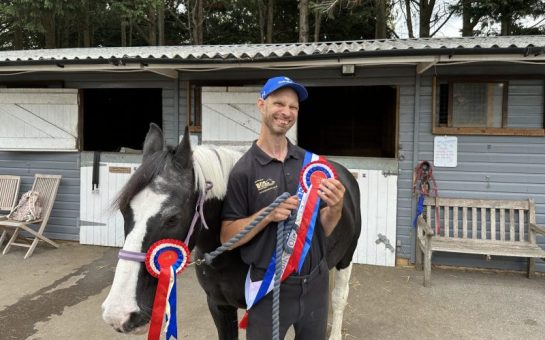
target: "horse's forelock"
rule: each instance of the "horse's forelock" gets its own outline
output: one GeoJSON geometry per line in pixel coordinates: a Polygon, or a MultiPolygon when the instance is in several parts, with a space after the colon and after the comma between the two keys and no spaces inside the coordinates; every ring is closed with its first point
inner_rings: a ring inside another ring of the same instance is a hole
{"type": "Polygon", "coordinates": [[[172,153],[172,150],[163,151],[154,153],[141,164],[131,177],[114,202],[113,207],[120,210],[126,209],[129,205],[132,199],[142,190],[151,183],[154,178],[160,173],[172,153]]]}
{"type": "Polygon", "coordinates": [[[241,153],[227,148],[201,145],[195,148],[193,152],[193,159],[195,175],[195,189],[200,192],[204,192],[206,187],[206,181],[210,181],[213,185],[212,189],[207,194],[206,199],[216,198],[221,200],[225,196],[227,189],[227,184],[230,171],[241,156],[241,153]]]}

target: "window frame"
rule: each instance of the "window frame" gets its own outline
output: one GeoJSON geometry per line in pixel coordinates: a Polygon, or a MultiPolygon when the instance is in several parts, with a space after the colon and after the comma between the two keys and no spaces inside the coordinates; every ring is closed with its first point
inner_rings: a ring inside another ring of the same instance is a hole
{"type": "Polygon", "coordinates": [[[545,136],[545,81],[544,84],[544,101],[542,109],[543,123],[543,128],[510,128],[506,127],[508,116],[508,112],[509,80],[519,80],[530,79],[545,80],[542,76],[525,75],[517,76],[438,76],[434,75],[432,79],[432,134],[437,135],[480,135],[503,136],[545,136]],[[453,83],[484,83],[503,83],[502,114],[502,127],[497,128],[491,127],[456,127],[450,126],[452,121],[453,113],[453,83]],[[437,106],[439,98],[438,83],[438,78],[442,81],[446,81],[449,86],[448,101],[448,122],[447,126],[438,126],[438,108],[437,106]]]}
{"type": "Polygon", "coordinates": [[[187,80],[187,122],[186,122],[190,132],[198,133],[202,133],[202,87],[222,87],[255,86],[262,86],[263,79],[244,79],[242,80],[187,80]],[[193,91],[198,89],[198,93],[194,96],[193,91]],[[192,121],[193,118],[195,122],[192,121]]]}

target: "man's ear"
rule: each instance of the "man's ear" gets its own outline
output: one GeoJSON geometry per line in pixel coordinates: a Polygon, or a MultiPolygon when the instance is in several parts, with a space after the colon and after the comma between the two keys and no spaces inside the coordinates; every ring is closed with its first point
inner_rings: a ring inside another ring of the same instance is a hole
{"type": "Polygon", "coordinates": [[[265,100],[261,98],[260,97],[257,101],[256,105],[260,112],[264,112],[265,102],[265,100]]]}

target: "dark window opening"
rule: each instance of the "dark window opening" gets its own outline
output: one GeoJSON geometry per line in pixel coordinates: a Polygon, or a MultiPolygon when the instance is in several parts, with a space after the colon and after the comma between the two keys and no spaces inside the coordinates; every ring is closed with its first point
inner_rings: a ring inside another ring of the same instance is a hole
{"type": "Polygon", "coordinates": [[[83,151],[96,151],[117,152],[124,148],[141,150],[151,121],[162,127],[162,94],[161,89],[153,88],[140,89],[83,89],[83,151]]]}
{"type": "Polygon", "coordinates": [[[324,155],[395,158],[397,133],[396,124],[396,104],[397,94],[396,89],[390,86],[356,86],[352,87],[308,87],[309,97],[305,102],[301,103],[298,120],[298,144],[302,147],[313,152],[324,155]]]}

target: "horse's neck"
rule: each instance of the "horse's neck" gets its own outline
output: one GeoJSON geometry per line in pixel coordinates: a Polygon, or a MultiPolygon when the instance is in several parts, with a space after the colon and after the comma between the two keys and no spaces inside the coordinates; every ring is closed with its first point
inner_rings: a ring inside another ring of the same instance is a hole
{"type": "Polygon", "coordinates": [[[197,240],[197,247],[204,252],[209,252],[214,250],[221,245],[220,239],[221,225],[221,213],[223,200],[215,199],[210,199],[205,201],[203,209],[203,217],[209,230],[205,229],[204,224],[203,224],[197,240]]]}

